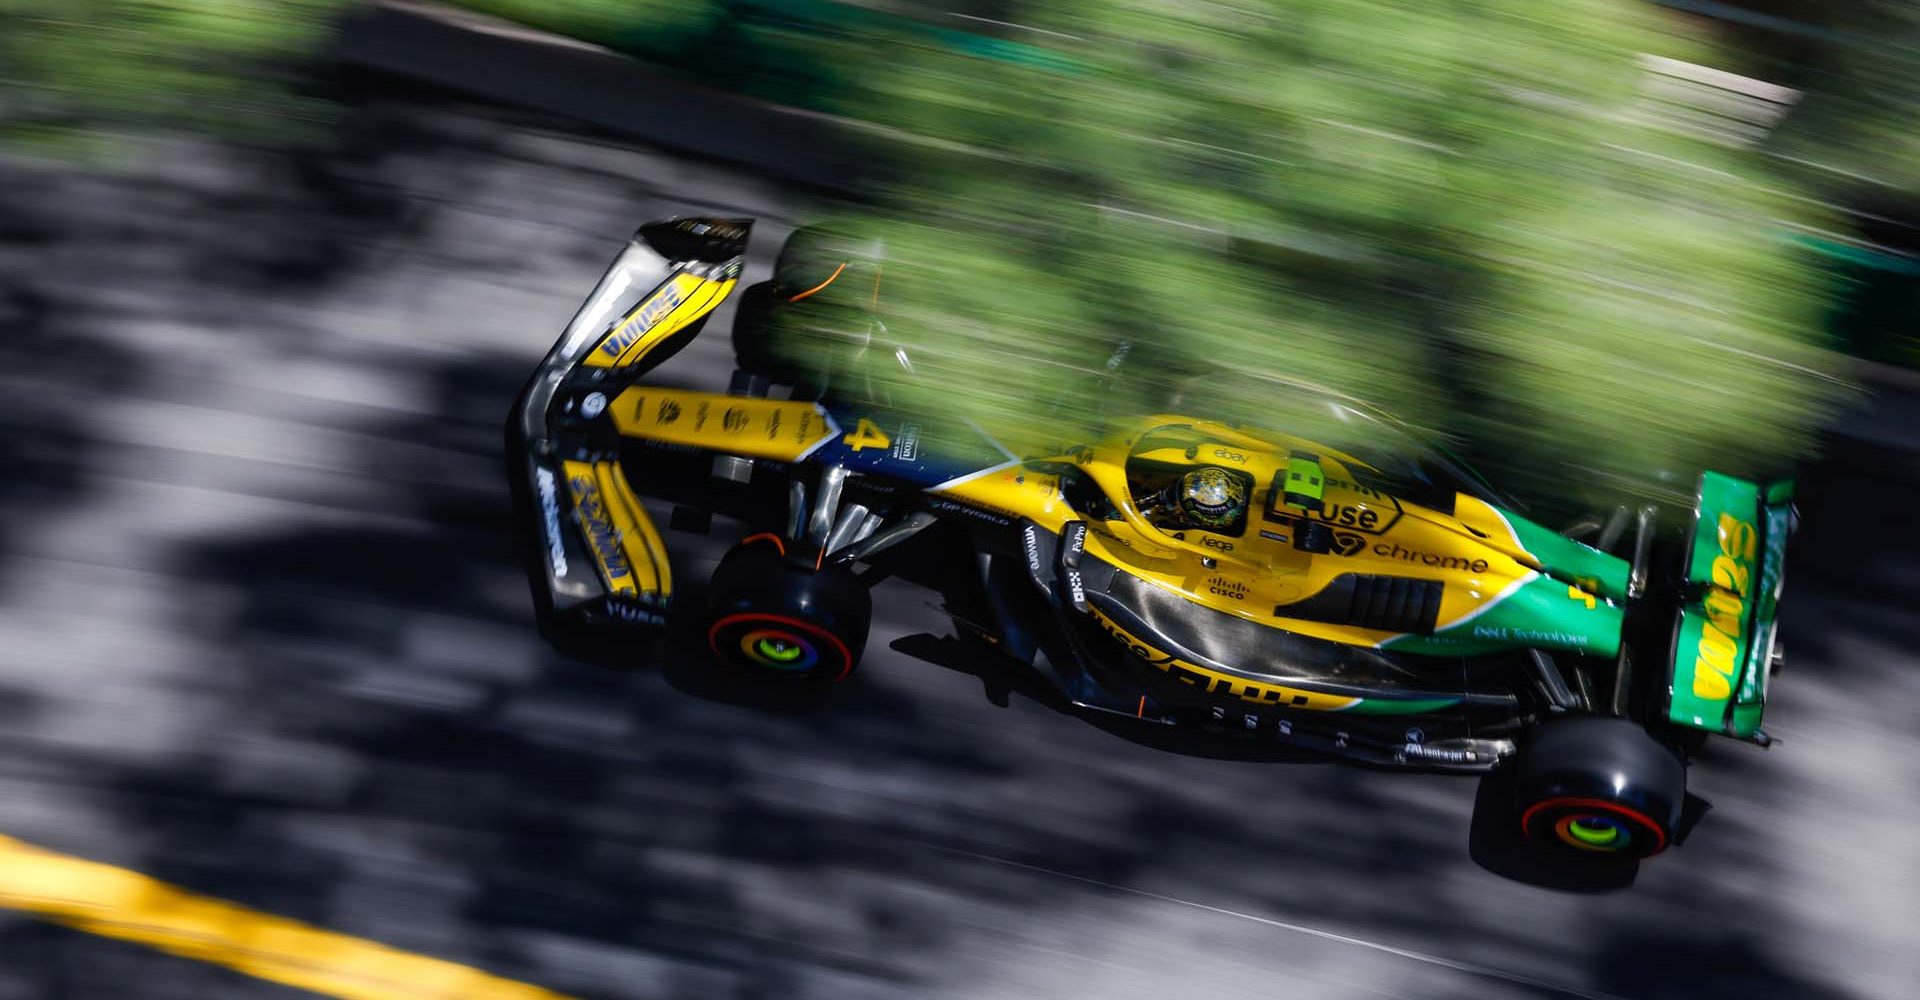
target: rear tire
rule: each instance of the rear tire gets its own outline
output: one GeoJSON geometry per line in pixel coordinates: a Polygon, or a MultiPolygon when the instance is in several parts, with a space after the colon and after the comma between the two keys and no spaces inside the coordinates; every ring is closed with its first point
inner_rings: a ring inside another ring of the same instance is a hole
{"type": "Polygon", "coordinates": [[[1538,726],[1520,752],[1515,783],[1522,828],[1531,840],[1572,854],[1601,858],[1644,858],[1660,852],[1672,842],[1685,798],[1685,767],[1676,753],[1653,738],[1644,728],[1625,718],[1583,716],[1554,720],[1538,726]]]}
{"type": "Polygon", "coordinates": [[[857,664],[866,643],[871,616],[871,598],[867,588],[844,567],[817,568],[796,563],[785,556],[785,543],[771,535],[759,535],[729,552],[715,570],[709,588],[707,641],[713,656],[724,666],[751,675],[792,682],[829,684],[846,678],[857,664]]]}

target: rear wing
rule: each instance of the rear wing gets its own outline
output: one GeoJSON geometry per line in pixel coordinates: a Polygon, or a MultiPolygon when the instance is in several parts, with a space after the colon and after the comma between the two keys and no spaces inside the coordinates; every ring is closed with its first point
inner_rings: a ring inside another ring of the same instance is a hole
{"type": "Polygon", "coordinates": [[[1764,486],[1710,471],[1700,477],[1692,533],[1688,541],[1681,606],[1676,621],[1669,682],[1668,720],[1676,724],[1765,743],[1759,729],[1774,651],[1777,608],[1783,582],[1785,546],[1798,518],[1791,503],[1793,483],[1785,480],[1764,486]]]}

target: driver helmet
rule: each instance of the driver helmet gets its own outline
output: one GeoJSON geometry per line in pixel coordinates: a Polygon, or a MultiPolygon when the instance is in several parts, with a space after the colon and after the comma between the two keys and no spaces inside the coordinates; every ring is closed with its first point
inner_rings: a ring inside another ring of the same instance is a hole
{"type": "Polygon", "coordinates": [[[1243,480],[1221,467],[1207,466],[1184,473],[1177,485],[1177,501],[1182,514],[1192,523],[1202,528],[1223,529],[1237,524],[1244,515],[1247,502],[1247,487],[1243,480]]]}

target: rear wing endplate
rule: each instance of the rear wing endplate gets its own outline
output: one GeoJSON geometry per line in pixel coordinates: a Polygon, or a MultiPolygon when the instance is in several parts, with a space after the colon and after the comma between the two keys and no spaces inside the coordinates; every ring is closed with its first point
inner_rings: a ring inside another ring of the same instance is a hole
{"type": "Polygon", "coordinates": [[[1774,650],[1777,607],[1783,581],[1785,547],[1797,518],[1791,503],[1792,481],[1762,485],[1709,471],[1701,475],[1684,573],[1683,601],[1676,622],[1669,683],[1668,719],[1675,724],[1764,742],[1758,734],[1774,650]]]}

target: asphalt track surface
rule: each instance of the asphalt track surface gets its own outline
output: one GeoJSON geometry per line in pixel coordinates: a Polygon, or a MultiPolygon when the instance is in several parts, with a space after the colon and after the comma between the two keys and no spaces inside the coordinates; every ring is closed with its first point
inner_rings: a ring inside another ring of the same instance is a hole
{"type": "MultiPolygon", "coordinates": [[[[681,212],[756,216],[749,281],[764,275],[782,235],[819,206],[754,176],[431,103],[382,103],[354,114],[328,152],[295,159],[189,143],[144,144],[115,172],[0,160],[0,835],[129,868],[196,892],[589,999],[694,998],[1364,997],[1911,998],[1920,982],[1920,800],[1913,452],[1841,437],[1810,475],[1783,626],[1792,659],[1768,718],[1781,747],[1718,746],[1690,775],[1711,808],[1683,847],[1648,865],[1575,884],[1538,872],[1475,813],[1475,780],[1372,772],[1318,762],[1244,762],[1149,748],[1059,714],[995,680],[895,651],[934,648],[949,629],[921,591],[885,583],[867,661],[826,713],[793,716],[732,703],[700,685],[697,662],[670,644],[619,672],[566,659],[537,641],[512,545],[499,458],[501,422],[514,393],[635,222],[681,212]]],[[[0,910],[0,999],[306,997],[301,991],[0,910]]],[[[719,388],[729,371],[730,306],[663,374],[719,388]]],[[[670,533],[681,579],[699,579],[730,539],[721,524],[710,538],[670,533]]],[[[1895,439],[1908,427],[1893,400],[1853,421],[1895,439]]]]}

